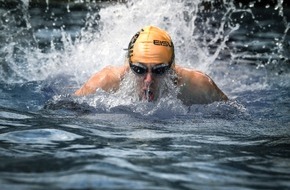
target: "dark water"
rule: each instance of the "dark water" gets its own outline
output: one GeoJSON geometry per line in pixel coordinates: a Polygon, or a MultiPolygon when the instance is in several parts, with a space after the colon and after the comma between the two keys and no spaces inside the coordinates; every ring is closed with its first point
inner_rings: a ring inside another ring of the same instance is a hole
{"type": "Polygon", "coordinates": [[[289,9],[281,6],[260,7],[230,4],[216,5],[207,11],[201,11],[203,7],[199,2],[183,1],[176,2],[168,0],[163,2],[163,8],[157,8],[155,0],[150,3],[145,1],[121,3],[81,4],[64,4],[44,6],[27,4],[20,1],[14,5],[1,7],[0,110],[0,179],[1,189],[174,189],[290,189],[290,127],[289,22],[289,9]],[[227,103],[216,102],[208,105],[183,106],[176,98],[164,98],[155,104],[132,102],[126,97],[126,93],[111,95],[100,92],[93,96],[78,98],[70,96],[92,73],[109,64],[121,64],[124,56],[122,49],[137,30],[148,22],[167,29],[172,35],[176,45],[177,59],[181,64],[202,70],[210,75],[224,92],[231,98],[227,103]]]}

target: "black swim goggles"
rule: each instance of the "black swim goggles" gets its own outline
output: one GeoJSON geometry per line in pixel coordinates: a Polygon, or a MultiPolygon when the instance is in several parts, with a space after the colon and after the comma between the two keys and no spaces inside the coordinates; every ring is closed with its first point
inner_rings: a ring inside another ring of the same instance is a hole
{"type": "MultiPolygon", "coordinates": [[[[140,63],[135,63],[129,62],[130,67],[133,72],[137,75],[144,75],[149,72],[148,71],[149,69],[144,64],[140,63]]],[[[171,65],[172,64],[167,64],[163,63],[165,64],[160,64],[152,67],[151,70],[152,74],[159,75],[159,76],[164,74],[170,69],[171,65]]]]}

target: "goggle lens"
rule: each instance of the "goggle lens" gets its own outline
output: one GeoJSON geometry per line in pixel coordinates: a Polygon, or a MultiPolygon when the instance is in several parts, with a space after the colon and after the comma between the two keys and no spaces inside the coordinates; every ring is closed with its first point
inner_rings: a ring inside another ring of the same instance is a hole
{"type": "MultiPolygon", "coordinates": [[[[130,63],[130,67],[133,72],[138,75],[143,75],[147,73],[148,72],[148,68],[145,66],[141,64],[136,64],[130,63]]],[[[151,72],[156,75],[161,75],[165,74],[168,69],[169,71],[170,66],[167,64],[160,64],[162,65],[158,65],[151,68],[151,72]]]]}
{"type": "Polygon", "coordinates": [[[131,69],[135,74],[142,75],[148,72],[148,68],[146,67],[140,66],[142,65],[138,66],[140,65],[130,64],[130,67],[131,69]]]}

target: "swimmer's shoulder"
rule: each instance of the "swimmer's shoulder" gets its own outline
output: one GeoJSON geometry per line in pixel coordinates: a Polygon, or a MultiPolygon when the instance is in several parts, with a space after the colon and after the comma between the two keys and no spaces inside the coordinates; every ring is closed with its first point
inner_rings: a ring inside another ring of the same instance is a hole
{"type": "Polygon", "coordinates": [[[202,72],[194,69],[184,67],[177,65],[175,65],[174,70],[177,76],[180,83],[187,83],[187,82],[199,84],[203,82],[213,82],[211,78],[209,76],[202,72]]]}

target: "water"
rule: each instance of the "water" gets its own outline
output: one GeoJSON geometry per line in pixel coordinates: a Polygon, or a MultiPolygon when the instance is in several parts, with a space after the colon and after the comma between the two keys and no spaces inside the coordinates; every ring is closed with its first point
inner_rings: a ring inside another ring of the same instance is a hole
{"type": "Polygon", "coordinates": [[[43,6],[30,4],[26,1],[13,1],[8,5],[6,1],[1,1],[0,90],[0,175],[1,189],[290,189],[290,139],[289,28],[289,10],[282,1],[270,6],[253,3],[246,5],[229,2],[223,5],[215,4],[210,9],[196,1],[142,1],[131,1],[120,3],[62,3],[56,5],[48,1],[43,6]],[[149,24],[157,25],[169,31],[175,43],[177,62],[185,66],[201,70],[210,75],[231,100],[227,103],[217,102],[207,105],[184,106],[174,97],[165,97],[156,103],[148,103],[136,102],[129,98],[130,88],[113,95],[100,91],[96,95],[78,98],[69,95],[76,89],[93,73],[108,64],[119,65],[123,63],[127,45],[132,35],[142,27],[149,24]]]}

